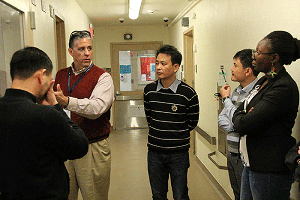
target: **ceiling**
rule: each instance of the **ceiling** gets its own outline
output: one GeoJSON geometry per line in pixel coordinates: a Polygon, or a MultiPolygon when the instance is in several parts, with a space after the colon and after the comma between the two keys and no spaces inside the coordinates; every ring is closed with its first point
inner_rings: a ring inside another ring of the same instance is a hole
{"type": "Polygon", "coordinates": [[[90,19],[94,26],[119,26],[150,25],[163,25],[170,24],[182,10],[183,10],[194,0],[142,0],[142,3],[138,19],[134,20],[129,19],[128,14],[128,9],[129,0],[76,0],[79,5],[90,19]],[[163,18],[168,16],[169,20],[166,24],[163,19],[163,18]],[[124,18],[124,22],[122,23],[119,22],[119,18],[124,18]],[[148,10],[153,11],[153,15],[149,13],[148,10]]]}

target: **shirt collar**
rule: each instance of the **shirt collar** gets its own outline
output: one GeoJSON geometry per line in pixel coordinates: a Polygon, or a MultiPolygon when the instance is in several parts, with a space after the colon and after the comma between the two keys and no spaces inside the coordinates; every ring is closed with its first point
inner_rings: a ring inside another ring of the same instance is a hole
{"type": "Polygon", "coordinates": [[[73,70],[75,70],[74,67],[74,61],[71,66],[72,70],[75,75],[78,75],[85,72],[92,64],[92,60],[90,64],[88,67],[85,67],[81,69],[76,72],[73,70]]]}
{"type": "Polygon", "coordinates": [[[246,86],[247,87],[242,88],[242,86],[240,85],[236,88],[236,92],[240,94],[242,93],[246,93],[252,90],[253,87],[258,80],[257,77],[256,79],[246,86]]]}
{"type": "Polygon", "coordinates": [[[20,89],[8,88],[7,90],[6,88],[5,96],[3,97],[16,98],[23,98],[31,100],[35,103],[37,103],[37,97],[31,93],[27,91],[20,89]]]}
{"type": "Polygon", "coordinates": [[[182,81],[180,81],[176,78],[175,80],[169,88],[164,88],[162,84],[161,85],[161,81],[159,78],[156,91],[158,91],[162,89],[171,89],[175,94],[176,92],[178,87],[181,82],[182,81]]]}

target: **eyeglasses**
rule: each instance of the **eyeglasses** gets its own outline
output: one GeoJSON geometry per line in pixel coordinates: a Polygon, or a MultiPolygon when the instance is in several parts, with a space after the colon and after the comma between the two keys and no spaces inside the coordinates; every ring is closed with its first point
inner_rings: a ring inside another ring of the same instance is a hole
{"type": "Polygon", "coordinates": [[[91,37],[91,33],[89,31],[85,30],[81,31],[74,31],[70,34],[70,38],[77,37],[77,36],[82,37],[87,36],[91,37]]]}
{"type": "Polygon", "coordinates": [[[258,51],[253,49],[252,52],[252,56],[254,56],[255,52],[257,55],[266,54],[275,54],[271,52],[269,52],[265,53],[261,52],[258,51]]]}
{"type": "Polygon", "coordinates": [[[69,44],[69,48],[72,48],[73,49],[75,39],[87,38],[91,38],[91,33],[89,31],[85,30],[81,31],[73,31],[70,35],[69,44]]]}

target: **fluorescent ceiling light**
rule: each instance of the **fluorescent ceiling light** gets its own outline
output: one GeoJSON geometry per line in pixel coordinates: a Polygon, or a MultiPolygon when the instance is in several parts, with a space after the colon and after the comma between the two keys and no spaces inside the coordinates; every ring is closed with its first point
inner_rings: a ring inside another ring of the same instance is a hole
{"type": "Polygon", "coordinates": [[[133,19],[137,19],[139,15],[139,12],[141,5],[142,0],[129,0],[129,18],[135,20],[133,19]]]}

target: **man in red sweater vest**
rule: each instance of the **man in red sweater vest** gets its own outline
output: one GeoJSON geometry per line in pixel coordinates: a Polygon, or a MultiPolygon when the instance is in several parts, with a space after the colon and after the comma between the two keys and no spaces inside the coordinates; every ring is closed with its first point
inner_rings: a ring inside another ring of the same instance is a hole
{"type": "Polygon", "coordinates": [[[71,66],[57,72],[54,86],[57,90],[55,95],[59,103],[68,111],[72,120],[83,130],[89,141],[89,150],[86,156],[80,159],[69,161],[65,163],[70,176],[70,192],[69,199],[78,199],[78,189],[80,188],[84,200],[95,199],[107,200],[110,180],[111,156],[109,144],[110,124],[110,108],[114,100],[114,90],[113,81],[109,73],[93,64],[92,59],[93,49],[92,51],[91,34],[87,31],[73,31],[70,36],[69,43],[69,47],[68,51],[73,58],[73,62],[71,66]]]}

